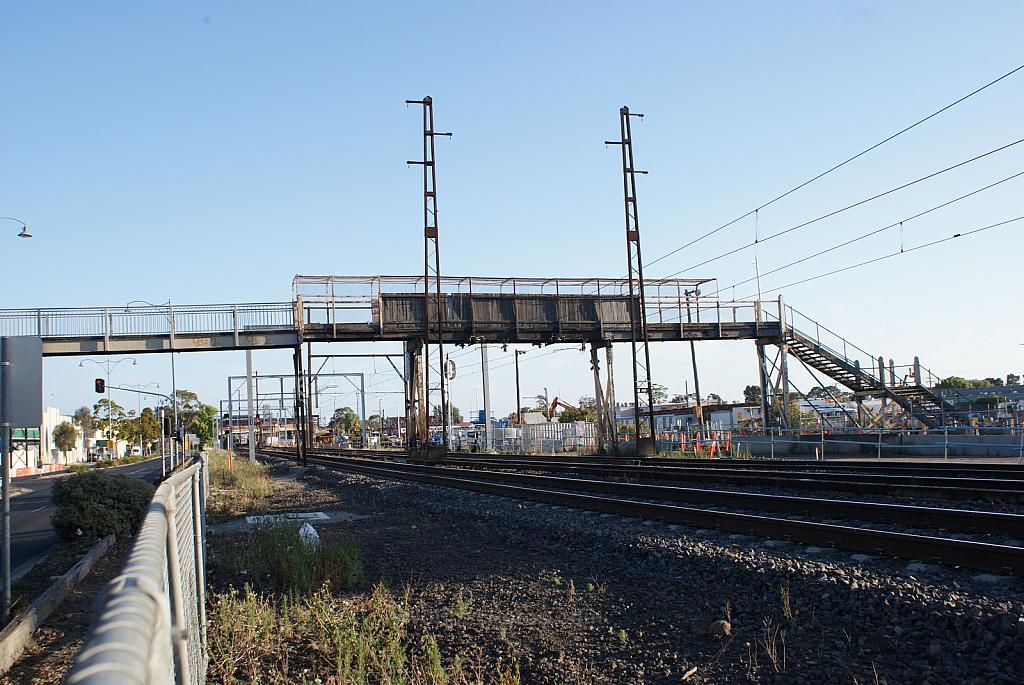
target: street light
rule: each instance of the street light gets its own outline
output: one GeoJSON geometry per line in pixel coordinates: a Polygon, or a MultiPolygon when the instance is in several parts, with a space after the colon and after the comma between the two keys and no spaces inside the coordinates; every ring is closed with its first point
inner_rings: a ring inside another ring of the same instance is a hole
{"type": "MultiPolygon", "coordinates": [[[[108,401],[107,409],[108,413],[108,432],[109,438],[113,443],[114,437],[112,426],[112,403],[110,393],[110,376],[113,369],[117,367],[120,363],[131,360],[133,366],[137,365],[137,361],[131,357],[126,357],[112,363],[108,358],[102,362],[92,359],[83,359],[78,366],[83,368],[86,362],[90,362],[106,370],[107,382],[105,387],[108,401]]],[[[115,456],[116,454],[116,442],[114,442],[115,448],[115,456]]]]}
{"type": "Polygon", "coordinates": [[[22,225],[22,230],[17,236],[23,238],[30,238],[33,236],[29,233],[26,222],[23,221],[14,217],[5,216],[0,218],[1,219],[14,221],[22,225]]]}
{"type": "MultiPolygon", "coordinates": [[[[143,300],[132,300],[126,304],[126,312],[131,310],[131,305],[139,303],[144,304],[159,311],[168,320],[170,327],[170,333],[173,344],[174,329],[173,312],[173,306],[170,299],[166,303],[159,305],[143,300]],[[163,313],[159,308],[163,306],[168,306],[169,314],[163,313]]],[[[171,353],[172,397],[172,405],[174,428],[173,435],[178,436],[179,427],[178,418],[178,398],[176,390],[175,357],[175,353],[172,344],[171,353]]]]}

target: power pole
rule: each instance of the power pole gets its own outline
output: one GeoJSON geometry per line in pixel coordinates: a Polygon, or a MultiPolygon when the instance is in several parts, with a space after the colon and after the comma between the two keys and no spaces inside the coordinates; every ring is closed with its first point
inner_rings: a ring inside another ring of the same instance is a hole
{"type": "Polygon", "coordinates": [[[514,350],[515,368],[516,395],[515,412],[518,424],[522,424],[523,418],[522,413],[519,368],[519,364],[518,360],[520,355],[524,355],[528,351],[522,350],[514,350]]]}
{"type": "Polygon", "coordinates": [[[635,176],[648,173],[635,169],[631,132],[631,117],[642,118],[642,114],[632,113],[624,105],[620,110],[620,141],[605,141],[621,147],[627,251],[628,281],[630,300],[630,321],[632,360],[634,383],[634,422],[637,445],[637,455],[655,452],[654,433],[654,407],[648,333],[646,316],[643,269],[635,176]]]}
{"type": "Polygon", "coordinates": [[[248,455],[250,461],[256,461],[256,449],[255,440],[253,382],[252,355],[252,350],[246,350],[246,377],[247,399],[248,429],[248,455]]]}
{"type": "MultiPolygon", "coordinates": [[[[695,348],[695,342],[691,339],[689,342],[690,348],[692,369],[695,389],[696,414],[700,426],[703,430],[705,423],[702,401],[699,383],[699,378],[695,348]]],[[[699,290],[695,289],[692,292],[696,306],[696,316],[698,324],[700,311],[699,302],[699,290]]],[[[691,323],[690,299],[691,291],[686,290],[686,299],[687,323],[691,323]]]]}
{"type": "Polygon", "coordinates": [[[427,447],[429,439],[429,418],[432,408],[430,402],[430,366],[432,355],[432,346],[436,346],[436,357],[440,380],[442,436],[444,451],[448,449],[448,430],[446,381],[442,366],[444,358],[443,338],[444,304],[442,296],[436,186],[435,136],[449,136],[453,134],[435,132],[432,99],[428,95],[421,100],[406,100],[406,104],[422,105],[423,123],[423,160],[407,162],[423,166],[424,215],[424,302],[425,334],[423,352],[423,373],[424,401],[419,409],[427,416],[423,424],[426,428],[425,434],[417,436],[421,445],[427,447]],[[436,339],[431,334],[431,281],[432,277],[435,288],[434,308],[436,325],[436,339]]]}
{"type": "Polygon", "coordinates": [[[489,368],[488,363],[487,347],[485,343],[480,342],[482,374],[482,385],[484,412],[484,445],[485,451],[491,451],[492,445],[492,430],[490,414],[489,368]]]}

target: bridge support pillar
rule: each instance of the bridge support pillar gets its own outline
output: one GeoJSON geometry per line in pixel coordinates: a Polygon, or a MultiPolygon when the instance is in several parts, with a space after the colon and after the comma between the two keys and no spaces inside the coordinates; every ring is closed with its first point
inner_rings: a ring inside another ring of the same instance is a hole
{"type": "Polygon", "coordinates": [[[427,442],[429,435],[427,431],[427,416],[423,406],[422,361],[422,341],[405,341],[404,346],[404,366],[406,413],[406,446],[410,451],[427,442]]]}
{"type": "Polygon", "coordinates": [[[761,394],[761,405],[762,425],[765,432],[774,431],[774,423],[772,415],[772,399],[769,393],[769,375],[767,367],[767,361],[763,343],[757,341],[756,346],[761,394]]]}
{"type": "Polygon", "coordinates": [[[617,410],[614,380],[613,357],[613,344],[609,342],[605,348],[606,366],[605,409],[607,413],[606,424],[610,440],[612,453],[617,454],[619,450],[617,420],[617,410]]]}
{"type": "Polygon", "coordinates": [[[315,441],[316,429],[313,422],[313,395],[314,373],[312,369],[312,341],[307,342],[307,362],[305,372],[305,432],[305,447],[308,449],[315,446],[315,441]]]}
{"type": "Polygon", "coordinates": [[[788,346],[784,341],[779,347],[780,352],[779,357],[779,384],[781,389],[783,405],[782,418],[782,425],[787,428],[791,427],[790,412],[791,399],[788,369],[788,346]]]}
{"type": "MultiPolygon", "coordinates": [[[[886,414],[887,397],[884,391],[882,392],[879,416],[879,425],[881,429],[886,429],[886,414]]],[[[889,385],[886,381],[886,370],[883,356],[879,356],[877,360],[878,366],[878,376],[884,389],[889,385]]],[[[891,383],[896,384],[893,378],[891,383]]]]}
{"type": "Polygon", "coordinates": [[[253,397],[253,387],[252,350],[246,350],[246,381],[247,403],[248,429],[248,455],[250,461],[255,461],[256,457],[254,403],[258,401],[253,397]]]}
{"type": "Polygon", "coordinates": [[[604,389],[601,382],[598,352],[599,347],[598,343],[591,343],[591,367],[593,374],[595,390],[595,407],[597,434],[596,439],[596,451],[600,454],[607,453],[608,433],[606,428],[607,420],[604,398],[604,389]]]}
{"type": "Polygon", "coordinates": [[[293,438],[296,450],[296,458],[301,464],[306,465],[306,445],[303,388],[302,348],[301,343],[293,349],[294,391],[293,432],[293,438]]]}

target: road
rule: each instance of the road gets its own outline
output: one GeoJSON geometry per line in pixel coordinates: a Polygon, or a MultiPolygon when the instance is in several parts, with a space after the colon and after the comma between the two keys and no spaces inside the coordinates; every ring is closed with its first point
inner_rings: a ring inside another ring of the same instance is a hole
{"type": "MultiPolygon", "coordinates": [[[[38,476],[28,476],[12,480],[11,515],[11,563],[15,576],[20,566],[49,550],[59,540],[51,525],[50,520],[53,510],[51,499],[52,486],[66,474],[47,474],[38,476]]],[[[119,474],[136,476],[150,482],[161,474],[161,460],[158,458],[106,470],[119,474]]]]}

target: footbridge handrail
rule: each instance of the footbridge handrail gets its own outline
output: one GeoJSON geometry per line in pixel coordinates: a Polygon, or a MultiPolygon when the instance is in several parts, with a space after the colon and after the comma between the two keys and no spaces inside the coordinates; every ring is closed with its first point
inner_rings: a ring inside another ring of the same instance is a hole
{"type": "Polygon", "coordinates": [[[270,327],[289,328],[294,325],[294,302],[255,303],[64,308],[11,309],[0,310],[0,336],[37,336],[45,338],[101,338],[120,337],[225,333],[270,327]]]}

